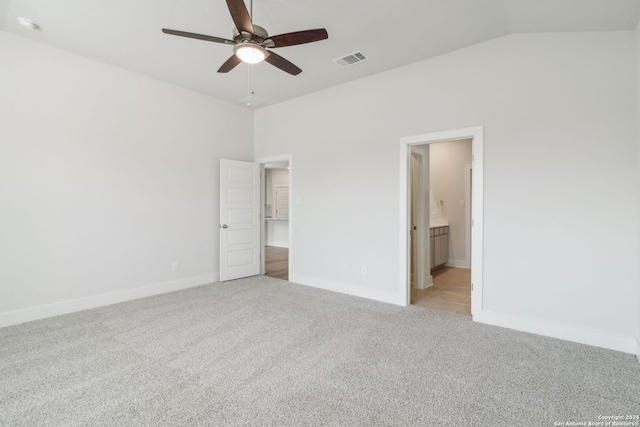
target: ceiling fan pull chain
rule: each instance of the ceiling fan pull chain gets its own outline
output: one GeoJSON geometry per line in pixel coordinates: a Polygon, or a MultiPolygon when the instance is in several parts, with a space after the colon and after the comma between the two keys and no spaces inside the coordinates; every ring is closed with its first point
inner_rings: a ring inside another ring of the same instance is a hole
{"type": "Polygon", "coordinates": [[[247,64],[247,90],[246,107],[250,107],[254,98],[253,79],[253,68],[251,64],[247,64]]]}
{"type": "Polygon", "coordinates": [[[252,67],[249,63],[247,66],[247,75],[248,79],[247,84],[247,106],[251,105],[250,104],[252,88],[252,78],[251,80],[252,74],[252,67]]]}

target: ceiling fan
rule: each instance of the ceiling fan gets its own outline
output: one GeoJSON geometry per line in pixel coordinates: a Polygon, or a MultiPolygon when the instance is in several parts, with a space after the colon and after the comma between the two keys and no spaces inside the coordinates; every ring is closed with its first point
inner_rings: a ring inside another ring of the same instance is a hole
{"type": "Polygon", "coordinates": [[[243,0],[226,0],[229,11],[236,27],[233,32],[233,40],[224,38],[162,28],[162,32],[167,34],[224,44],[233,45],[234,54],[218,69],[218,73],[226,73],[233,69],[241,62],[256,64],[263,60],[280,69],[292,75],[297,75],[303,72],[300,68],[281,56],[267,49],[277,48],[309,43],[327,39],[328,34],[325,28],[300,31],[270,36],[265,29],[252,23],[252,19],[243,0]]]}

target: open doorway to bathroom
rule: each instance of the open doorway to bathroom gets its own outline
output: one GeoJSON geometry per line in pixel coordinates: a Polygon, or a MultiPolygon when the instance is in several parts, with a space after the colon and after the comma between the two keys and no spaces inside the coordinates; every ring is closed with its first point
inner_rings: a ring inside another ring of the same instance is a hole
{"type": "Polygon", "coordinates": [[[290,162],[285,160],[264,163],[264,221],[265,221],[263,242],[264,246],[264,275],[285,280],[289,280],[290,225],[290,182],[290,162]]]}
{"type": "Polygon", "coordinates": [[[401,274],[401,279],[407,282],[407,303],[469,316],[481,310],[481,289],[482,229],[472,224],[476,218],[482,219],[482,128],[469,128],[455,131],[405,138],[401,139],[401,155],[403,159],[401,170],[402,195],[406,189],[406,201],[401,201],[401,229],[408,230],[401,234],[401,249],[406,246],[406,254],[401,250],[401,263],[406,266],[405,275],[401,274]]]}
{"type": "Polygon", "coordinates": [[[411,304],[471,316],[471,264],[470,255],[471,213],[470,209],[472,148],[472,139],[463,139],[413,146],[411,148],[410,177],[411,229],[411,304]]]}

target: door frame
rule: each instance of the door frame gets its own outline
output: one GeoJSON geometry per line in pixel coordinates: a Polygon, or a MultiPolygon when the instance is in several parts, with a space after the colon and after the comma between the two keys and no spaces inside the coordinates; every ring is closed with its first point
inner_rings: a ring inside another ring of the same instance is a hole
{"type": "Polygon", "coordinates": [[[471,234],[472,230],[471,221],[471,210],[473,201],[471,192],[472,184],[472,164],[466,164],[465,167],[465,268],[471,268],[471,244],[472,238],[471,234]]]}
{"type": "Polygon", "coordinates": [[[400,196],[399,235],[400,239],[399,250],[399,273],[400,295],[405,305],[410,305],[410,249],[409,226],[410,222],[409,201],[409,190],[411,146],[420,145],[464,139],[472,139],[472,202],[471,263],[472,297],[471,306],[472,316],[480,313],[483,309],[482,305],[483,277],[483,180],[483,137],[484,131],[482,126],[477,126],[440,132],[410,136],[400,138],[399,148],[400,154],[399,176],[400,196]]]}
{"type": "MultiPolygon", "coordinates": [[[[254,162],[260,163],[261,167],[262,186],[266,182],[264,165],[268,163],[282,162],[287,161],[289,166],[289,209],[288,232],[288,275],[290,279],[292,275],[293,257],[293,241],[292,237],[294,213],[293,202],[294,183],[293,166],[293,154],[286,154],[283,155],[255,158],[254,162]]],[[[260,218],[262,226],[261,237],[261,275],[264,275],[266,271],[265,262],[265,255],[264,251],[266,243],[266,236],[265,207],[264,197],[261,202],[261,211],[260,218]]]]}

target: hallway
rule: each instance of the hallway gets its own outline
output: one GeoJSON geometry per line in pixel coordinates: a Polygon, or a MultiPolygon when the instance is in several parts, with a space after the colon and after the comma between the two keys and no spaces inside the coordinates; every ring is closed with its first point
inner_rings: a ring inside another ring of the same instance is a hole
{"type": "Polygon", "coordinates": [[[265,246],[265,275],[279,279],[288,280],[288,256],[289,250],[286,248],[271,246],[265,246]]]}

